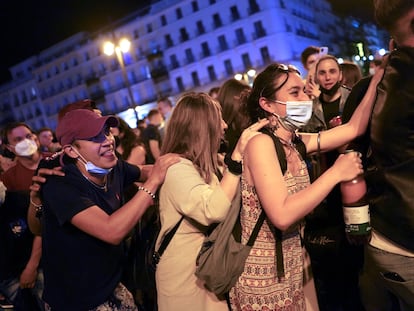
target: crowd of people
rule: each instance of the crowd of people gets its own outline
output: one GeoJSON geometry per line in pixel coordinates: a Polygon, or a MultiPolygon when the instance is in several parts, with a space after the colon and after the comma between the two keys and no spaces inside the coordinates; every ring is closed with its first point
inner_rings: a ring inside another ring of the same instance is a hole
{"type": "Polygon", "coordinates": [[[180,95],[175,103],[168,97],[158,99],[156,109],[149,111],[147,119],[133,128],[116,115],[103,115],[92,100],[85,99],[70,104],[60,109],[56,131],[46,127],[35,131],[23,122],[8,123],[1,130],[0,215],[0,307],[35,311],[112,310],[166,311],[183,310],[211,311],[222,310],[403,311],[414,310],[414,282],[413,159],[413,122],[414,18],[414,3],[410,0],[374,0],[375,15],[379,24],[391,32],[390,53],[374,63],[368,75],[363,76],[358,66],[351,62],[341,63],[323,47],[310,46],[303,51],[301,61],[308,74],[301,73],[292,65],[275,62],[263,69],[255,78],[252,85],[231,78],[205,93],[187,92],[180,95]],[[216,297],[195,274],[197,256],[208,231],[224,219],[237,192],[241,193],[240,221],[242,242],[246,244],[261,213],[266,216],[236,284],[225,297],[216,297]],[[370,204],[370,241],[356,245],[347,238],[339,184],[363,175],[369,188],[366,197],[370,204]],[[158,262],[152,284],[148,277],[146,251],[153,239],[157,250],[172,229],[174,235],[158,262]],[[158,223],[159,234],[152,228],[158,223]]]}

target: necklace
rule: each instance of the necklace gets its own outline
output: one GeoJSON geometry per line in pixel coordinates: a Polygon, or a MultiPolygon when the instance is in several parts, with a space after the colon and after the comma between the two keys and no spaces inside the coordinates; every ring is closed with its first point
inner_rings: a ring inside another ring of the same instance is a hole
{"type": "Polygon", "coordinates": [[[96,188],[101,189],[99,190],[104,190],[106,193],[107,189],[107,178],[105,178],[105,182],[104,185],[99,185],[96,183],[92,181],[92,180],[82,173],[81,173],[84,178],[91,184],[96,188]]]}
{"type": "Polygon", "coordinates": [[[278,138],[281,143],[281,144],[285,146],[286,159],[289,161],[292,154],[292,151],[295,150],[295,144],[291,141],[293,140],[288,141],[284,139],[277,135],[276,131],[273,131],[273,135],[278,138]]]}

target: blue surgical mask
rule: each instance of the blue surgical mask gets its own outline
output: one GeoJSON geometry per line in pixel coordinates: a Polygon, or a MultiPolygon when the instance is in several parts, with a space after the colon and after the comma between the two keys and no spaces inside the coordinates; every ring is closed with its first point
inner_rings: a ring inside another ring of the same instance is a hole
{"type": "Polygon", "coordinates": [[[306,125],[310,119],[312,115],[312,100],[296,101],[287,101],[285,102],[276,100],[273,101],[281,104],[286,105],[286,116],[282,117],[273,112],[272,114],[277,117],[282,126],[286,129],[290,131],[295,131],[306,125]]]}
{"type": "Polygon", "coordinates": [[[84,163],[85,168],[87,172],[93,175],[105,175],[109,174],[112,170],[112,168],[107,168],[109,169],[99,167],[95,165],[91,162],[90,161],[86,161],[80,153],[72,146],[73,150],[79,155],[79,159],[84,163]]]}

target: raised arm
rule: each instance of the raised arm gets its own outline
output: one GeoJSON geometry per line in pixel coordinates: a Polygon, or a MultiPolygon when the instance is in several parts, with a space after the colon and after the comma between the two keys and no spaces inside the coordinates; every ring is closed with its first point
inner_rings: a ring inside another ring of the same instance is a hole
{"type": "Polygon", "coordinates": [[[337,183],[346,180],[350,180],[362,172],[362,167],[360,158],[354,153],[345,154],[340,156],[333,166],[332,166],[320,177],[308,187],[293,194],[289,195],[285,180],[283,175],[272,139],[267,135],[259,135],[251,140],[247,146],[244,161],[246,179],[252,184],[254,184],[262,206],[268,218],[275,226],[281,230],[286,230],[290,226],[301,219],[315,208],[328,194],[337,183]]]}

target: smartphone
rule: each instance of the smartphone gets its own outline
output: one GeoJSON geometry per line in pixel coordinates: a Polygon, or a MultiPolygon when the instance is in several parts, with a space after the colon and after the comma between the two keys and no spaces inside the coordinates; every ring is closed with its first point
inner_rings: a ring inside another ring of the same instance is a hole
{"type": "Polygon", "coordinates": [[[328,47],[324,46],[322,47],[320,47],[319,55],[320,57],[328,54],[328,50],[329,51],[328,47]]]}

